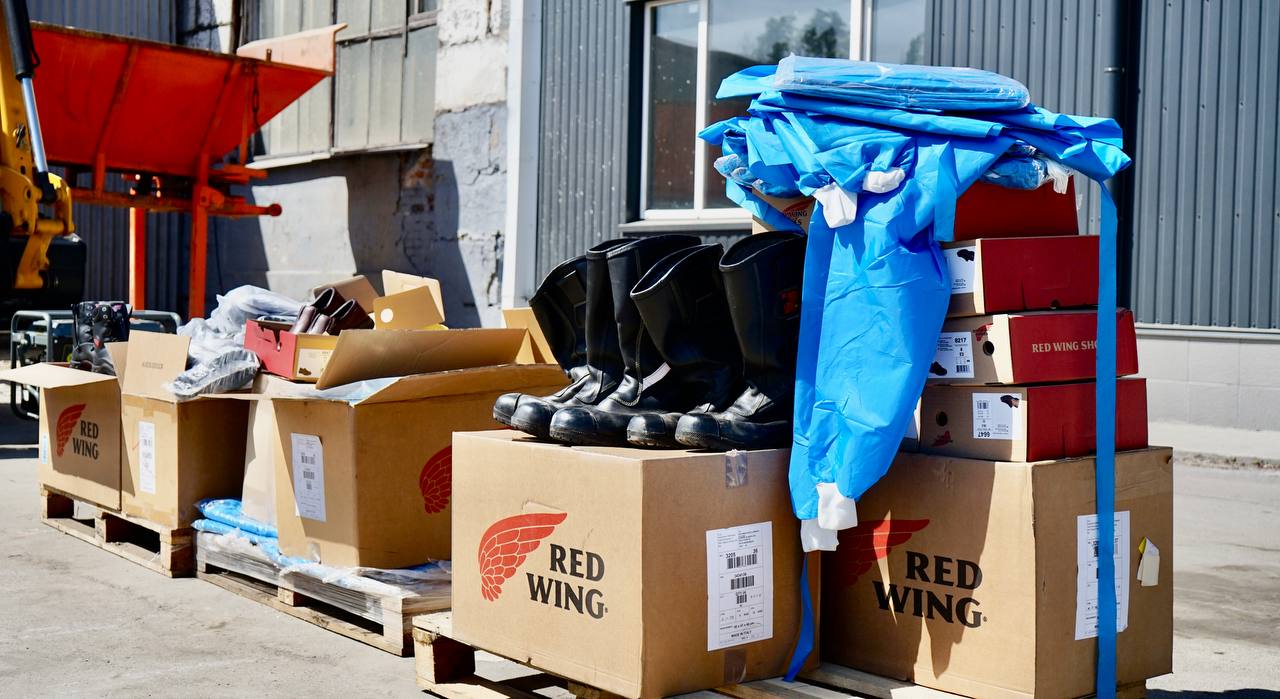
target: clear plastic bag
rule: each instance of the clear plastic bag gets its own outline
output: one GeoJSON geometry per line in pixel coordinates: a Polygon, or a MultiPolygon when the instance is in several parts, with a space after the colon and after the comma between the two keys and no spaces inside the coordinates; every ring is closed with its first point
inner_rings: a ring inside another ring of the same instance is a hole
{"type": "Polygon", "coordinates": [[[1023,109],[1030,104],[1029,91],[1020,82],[999,74],[972,68],[925,66],[868,62],[843,59],[805,57],[792,55],[780,61],[771,86],[777,90],[807,94],[853,103],[921,111],[974,111],[1023,109]]]}

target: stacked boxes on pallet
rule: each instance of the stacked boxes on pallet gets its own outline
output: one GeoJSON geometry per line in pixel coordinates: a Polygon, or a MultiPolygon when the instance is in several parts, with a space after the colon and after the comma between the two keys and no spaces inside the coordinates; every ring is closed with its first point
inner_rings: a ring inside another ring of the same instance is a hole
{"type": "MultiPolygon", "coordinates": [[[[858,503],[859,527],[841,532],[839,549],[823,560],[823,658],[848,666],[965,695],[989,697],[1078,697],[1092,693],[1097,614],[1095,470],[1095,354],[1098,238],[1076,235],[1074,196],[1052,194],[1048,185],[1037,191],[979,190],[991,215],[972,209],[966,226],[957,212],[957,240],[943,250],[953,278],[952,301],[917,414],[918,442],[908,440],[895,465],[858,503]],[[1031,197],[1049,197],[1039,208],[1016,204],[1031,197]]],[[[1116,541],[1119,683],[1135,683],[1171,671],[1172,611],[1172,472],[1170,449],[1147,447],[1146,383],[1138,377],[1117,381],[1116,541]]],[[[1117,314],[1117,375],[1127,377],[1138,372],[1133,315],[1124,309],[1117,314]]]]}

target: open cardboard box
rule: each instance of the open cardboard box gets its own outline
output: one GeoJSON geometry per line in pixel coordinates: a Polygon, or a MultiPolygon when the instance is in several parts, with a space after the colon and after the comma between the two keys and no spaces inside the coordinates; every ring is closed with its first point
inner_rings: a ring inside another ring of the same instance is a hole
{"type": "MultiPolygon", "coordinates": [[[[41,388],[38,436],[38,479],[40,484],[112,511],[120,510],[121,475],[120,386],[118,377],[74,369],[62,364],[42,363],[1,371],[0,379],[41,388]]],[[[110,344],[108,348],[117,367],[122,369],[126,355],[124,343],[110,344]]]]}
{"type": "MultiPolygon", "coordinates": [[[[409,330],[442,329],[445,317],[439,281],[434,279],[384,270],[382,276],[384,295],[379,295],[367,277],[361,275],[312,289],[313,296],[326,288],[333,288],[345,298],[354,300],[370,313],[376,330],[409,330]]],[[[318,382],[338,343],[338,336],[289,333],[290,323],[253,320],[246,325],[245,347],[259,356],[265,371],[296,381],[318,382]]]]}
{"type": "Polygon", "coordinates": [[[503,308],[504,323],[507,328],[525,329],[527,332],[517,359],[517,363],[557,363],[549,344],[531,308],[527,307],[503,308]]]}
{"type": "Polygon", "coordinates": [[[187,368],[189,337],[134,331],[130,337],[121,386],[121,419],[124,447],[124,465],[121,471],[121,510],[126,514],[175,529],[189,526],[198,516],[194,504],[208,497],[234,497],[240,492],[244,461],[248,403],[209,397],[181,401],[163,387],[187,368]]]}

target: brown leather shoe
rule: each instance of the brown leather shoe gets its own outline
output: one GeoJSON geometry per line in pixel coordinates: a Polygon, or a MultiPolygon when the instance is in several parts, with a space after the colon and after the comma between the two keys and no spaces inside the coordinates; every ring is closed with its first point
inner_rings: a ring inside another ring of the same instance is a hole
{"type": "Polygon", "coordinates": [[[343,296],[331,287],[323,290],[318,294],[315,300],[301,309],[297,320],[289,331],[295,334],[323,334],[323,330],[317,333],[314,329],[320,316],[332,316],[346,300],[343,296]]]}
{"type": "Polygon", "coordinates": [[[332,314],[330,322],[323,332],[332,335],[338,335],[341,331],[351,329],[370,329],[374,327],[374,323],[365,310],[353,299],[349,299],[332,314]]]}

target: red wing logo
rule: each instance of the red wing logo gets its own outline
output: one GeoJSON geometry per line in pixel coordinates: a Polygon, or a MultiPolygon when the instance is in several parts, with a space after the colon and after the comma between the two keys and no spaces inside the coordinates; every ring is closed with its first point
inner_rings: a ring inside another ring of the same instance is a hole
{"type": "Polygon", "coordinates": [[[953,442],[949,429],[935,438],[932,446],[936,447],[944,446],[953,442]]]}
{"type": "Polygon", "coordinates": [[[56,452],[57,456],[62,456],[66,445],[79,422],[82,414],[86,408],[86,404],[76,404],[68,407],[62,411],[57,421],[56,452]]]}
{"type": "Polygon", "coordinates": [[[845,587],[852,585],[879,560],[885,558],[892,547],[905,543],[916,533],[929,524],[929,519],[911,520],[882,519],[874,524],[866,523],[840,532],[839,539],[837,574],[838,582],[845,587]]]}
{"type": "Polygon", "coordinates": [[[420,473],[419,485],[423,500],[424,508],[427,514],[435,514],[441,512],[448,506],[451,495],[451,446],[446,446],[426,461],[420,473]]]}
{"type": "Polygon", "coordinates": [[[797,288],[783,290],[779,295],[782,302],[782,315],[787,316],[791,316],[800,311],[801,303],[801,291],[797,288]]]}
{"type": "Polygon", "coordinates": [[[486,600],[494,601],[501,595],[503,583],[515,575],[516,570],[525,560],[528,554],[537,549],[541,541],[552,533],[557,525],[567,517],[567,513],[533,513],[504,518],[496,522],[487,529],[481,538],[478,555],[482,594],[486,600]]]}

